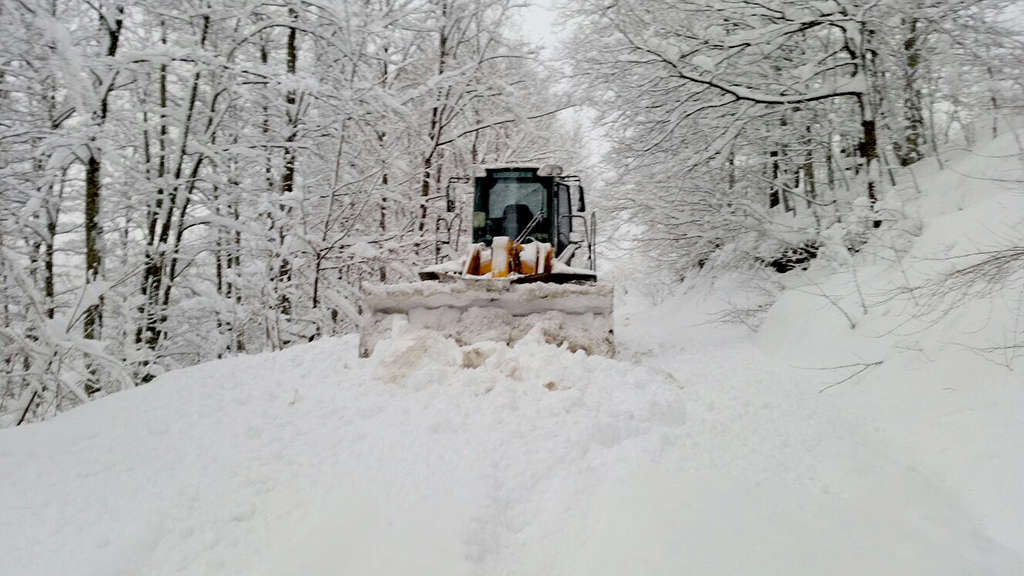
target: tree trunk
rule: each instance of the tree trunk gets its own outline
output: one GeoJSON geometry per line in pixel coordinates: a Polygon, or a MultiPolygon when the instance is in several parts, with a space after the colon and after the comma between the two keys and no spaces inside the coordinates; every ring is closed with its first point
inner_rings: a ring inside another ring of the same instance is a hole
{"type": "Polygon", "coordinates": [[[924,157],[923,151],[925,131],[922,94],[919,84],[919,72],[921,55],[918,23],[915,18],[904,19],[904,24],[907,29],[907,37],[904,42],[904,57],[905,61],[904,80],[904,112],[905,130],[902,142],[897,142],[894,147],[899,164],[904,167],[913,164],[924,157]]]}
{"type": "MultiPolygon", "coordinates": [[[[876,124],[868,100],[870,96],[866,94],[860,98],[860,106],[862,117],[862,129],[863,133],[861,145],[861,151],[865,161],[865,173],[867,184],[867,196],[872,212],[877,201],[877,187],[880,180],[880,165],[877,148],[876,124]]],[[[873,228],[879,228],[882,224],[881,220],[875,218],[872,224],[873,228]]]]}
{"type": "MultiPolygon", "coordinates": [[[[160,184],[147,211],[147,242],[140,291],[143,298],[139,310],[142,324],[136,331],[136,344],[143,345],[150,350],[154,350],[160,339],[160,333],[157,318],[164,266],[164,255],[161,249],[160,226],[169,216],[169,207],[164,204],[170,201],[166,188],[168,127],[167,123],[168,95],[168,69],[164,63],[159,68],[158,93],[160,108],[157,142],[157,157],[156,179],[160,184]]],[[[161,44],[167,45],[166,23],[161,20],[161,44]]],[[[150,362],[144,359],[142,381],[147,382],[152,378],[146,374],[145,366],[150,362]]],[[[148,134],[144,134],[148,156],[148,134]]]]}
{"type": "MultiPolygon", "coordinates": [[[[98,142],[94,138],[88,145],[89,155],[86,161],[84,211],[85,251],[85,280],[87,284],[97,282],[102,278],[103,252],[101,217],[102,173],[101,153],[98,142]]],[[[100,16],[100,25],[106,28],[107,34],[106,58],[112,61],[117,52],[123,21],[123,7],[117,6],[112,12],[115,16],[112,28],[103,15],[100,16]]],[[[86,309],[83,321],[83,336],[88,339],[101,339],[103,299],[101,295],[96,302],[86,309]]],[[[98,108],[93,113],[93,120],[97,126],[102,126],[107,118],[109,99],[114,79],[110,78],[105,85],[99,80],[94,81],[94,88],[103,90],[98,103],[98,108]]]]}
{"type": "MultiPolygon", "coordinates": [[[[290,196],[294,189],[296,155],[293,144],[296,140],[298,117],[298,111],[296,105],[297,99],[295,90],[289,90],[286,95],[287,112],[289,124],[287,128],[287,133],[285,137],[284,168],[281,185],[282,196],[290,196]]],[[[293,82],[297,67],[297,29],[289,26],[287,44],[287,74],[293,82]]],[[[293,21],[297,20],[298,15],[294,8],[289,8],[289,15],[293,21]]]]}
{"type": "Polygon", "coordinates": [[[727,158],[727,189],[731,191],[735,188],[736,180],[735,157],[735,148],[731,146],[727,158]]]}
{"type": "Polygon", "coordinates": [[[834,146],[832,142],[832,134],[830,133],[826,142],[826,174],[827,176],[828,188],[834,190],[836,186],[835,172],[835,168],[834,164],[835,160],[834,155],[834,146]]]}
{"type": "MultiPolygon", "coordinates": [[[[297,93],[293,90],[289,90],[286,95],[286,105],[288,124],[285,137],[284,168],[281,184],[281,198],[290,198],[293,193],[296,174],[296,154],[294,146],[297,136],[299,114],[297,93]]],[[[291,263],[284,253],[284,228],[278,227],[279,259],[277,272],[278,298],[278,311],[285,316],[292,314],[291,302],[284,288],[289,282],[291,275],[291,263]]],[[[293,82],[297,71],[297,28],[293,26],[288,29],[286,52],[286,73],[293,82]]],[[[289,8],[289,15],[293,22],[299,18],[294,8],[289,8]]],[[[282,214],[290,212],[287,206],[281,205],[282,214]]]]}
{"type": "Polygon", "coordinates": [[[865,161],[865,170],[867,178],[867,196],[872,205],[877,201],[877,176],[878,162],[877,147],[876,124],[873,119],[864,119],[862,122],[862,155],[865,161]]]}
{"type": "MultiPolygon", "coordinates": [[[[98,151],[93,151],[88,158],[86,164],[84,220],[85,238],[85,263],[86,283],[91,284],[100,280],[102,276],[102,228],[100,223],[101,165],[98,151]]],[[[86,308],[83,323],[84,330],[83,334],[86,339],[101,339],[103,297],[101,296],[97,301],[86,308]]]]}
{"type": "Polygon", "coordinates": [[[804,194],[808,200],[807,204],[810,209],[814,209],[813,202],[817,201],[816,194],[816,183],[814,165],[814,156],[812,148],[808,147],[805,156],[805,160],[803,168],[804,190],[804,194]]]}
{"type": "Polygon", "coordinates": [[[986,69],[989,79],[990,98],[990,102],[992,109],[992,139],[996,138],[998,135],[998,117],[999,104],[995,89],[996,80],[995,75],[991,66],[987,66],[986,69]]]}
{"type": "MultiPolygon", "coordinates": [[[[430,148],[424,158],[422,166],[421,203],[418,228],[421,233],[427,229],[427,199],[430,195],[433,170],[437,170],[437,178],[440,179],[440,167],[434,168],[433,161],[441,138],[442,124],[442,115],[443,111],[441,105],[436,105],[431,108],[430,135],[430,148]]],[[[442,8],[438,41],[438,58],[437,77],[441,77],[445,73],[449,39],[447,27],[448,23],[449,7],[447,0],[442,2],[442,8]]]]}
{"type": "Polygon", "coordinates": [[[778,150],[773,150],[768,154],[771,160],[770,165],[770,177],[772,184],[769,193],[769,200],[768,205],[769,209],[773,208],[779,205],[781,201],[781,197],[780,190],[777,184],[779,176],[778,150]]]}

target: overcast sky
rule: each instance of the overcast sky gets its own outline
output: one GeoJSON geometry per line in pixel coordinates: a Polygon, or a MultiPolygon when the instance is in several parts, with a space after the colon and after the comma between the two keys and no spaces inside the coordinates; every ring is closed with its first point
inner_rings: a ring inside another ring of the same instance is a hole
{"type": "Polygon", "coordinates": [[[542,44],[547,48],[553,48],[557,34],[553,24],[556,13],[547,7],[551,4],[549,0],[535,0],[531,6],[520,11],[521,19],[523,23],[523,32],[527,39],[533,42],[542,44]]]}

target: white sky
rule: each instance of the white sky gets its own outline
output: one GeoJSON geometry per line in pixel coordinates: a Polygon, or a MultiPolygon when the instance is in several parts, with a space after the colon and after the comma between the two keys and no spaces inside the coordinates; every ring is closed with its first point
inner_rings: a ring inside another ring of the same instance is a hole
{"type": "Polygon", "coordinates": [[[519,11],[523,34],[529,41],[540,44],[550,50],[557,40],[558,32],[555,28],[553,22],[556,16],[555,12],[549,8],[550,4],[549,0],[535,0],[532,5],[519,11]]]}

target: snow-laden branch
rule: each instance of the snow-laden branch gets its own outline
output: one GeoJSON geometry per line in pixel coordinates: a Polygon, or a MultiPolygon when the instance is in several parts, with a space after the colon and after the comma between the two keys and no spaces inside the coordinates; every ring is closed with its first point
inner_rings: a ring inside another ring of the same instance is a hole
{"type": "Polygon", "coordinates": [[[480,124],[464,130],[449,138],[439,141],[438,145],[447,145],[465,136],[497,126],[525,120],[526,121],[534,120],[553,115],[577,106],[577,104],[569,104],[550,110],[536,114],[519,117],[512,116],[499,119],[480,124]]]}

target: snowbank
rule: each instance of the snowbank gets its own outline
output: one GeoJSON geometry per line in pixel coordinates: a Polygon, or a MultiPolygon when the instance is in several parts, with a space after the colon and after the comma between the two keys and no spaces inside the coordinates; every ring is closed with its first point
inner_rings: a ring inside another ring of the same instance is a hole
{"type": "Polygon", "coordinates": [[[571,350],[612,357],[615,353],[612,285],[604,283],[583,285],[542,283],[512,284],[505,280],[462,280],[455,282],[421,282],[363,287],[363,303],[366,313],[361,333],[360,356],[368,356],[375,348],[377,341],[391,333],[397,323],[419,329],[428,329],[465,344],[492,340],[512,345],[540,326],[544,341],[556,345],[567,344],[571,350]]]}

